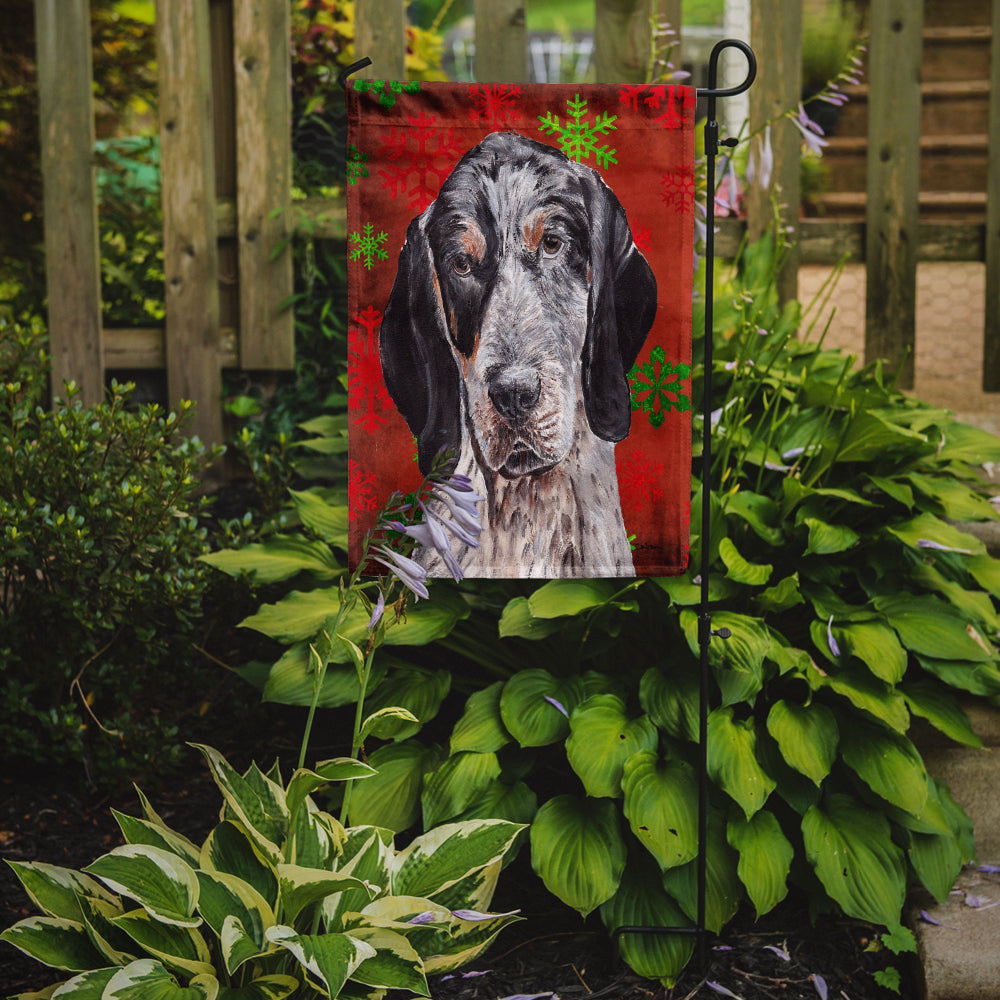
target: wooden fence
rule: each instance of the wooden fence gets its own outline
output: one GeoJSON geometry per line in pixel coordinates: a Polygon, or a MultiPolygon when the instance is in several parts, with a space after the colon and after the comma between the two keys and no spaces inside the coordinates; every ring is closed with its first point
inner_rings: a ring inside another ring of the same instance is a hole
{"type": "MultiPolygon", "coordinates": [[[[50,325],[54,386],[73,378],[88,402],[100,399],[107,369],[166,369],[169,401],[187,398],[198,402],[196,433],[208,442],[223,440],[220,377],[222,368],[276,371],[293,366],[293,316],[281,306],[292,290],[291,254],[274,252],[289,237],[291,192],[289,0],[157,0],[157,19],[166,283],[166,329],[110,330],[101,327],[87,0],[36,0],[50,325]]],[[[985,261],[987,273],[983,388],[1000,391],[1000,39],[1000,0],[993,0],[988,189],[986,223],[920,222],[918,208],[920,83],[919,72],[923,3],[916,0],[871,0],[867,212],[864,222],[785,218],[797,234],[796,248],[782,277],[782,294],[794,296],[799,263],[835,262],[848,252],[867,268],[866,355],[897,363],[910,351],[902,379],[912,385],[917,261],[929,260],[985,261]]],[[[751,127],[800,101],[801,0],[753,0],[751,31],[760,71],[750,94],[751,127]]],[[[650,16],[681,24],[681,0],[595,0],[594,66],[599,81],[641,82],[647,72],[650,16]]],[[[527,80],[525,0],[475,0],[476,78],[482,82],[527,80]]],[[[405,75],[405,0],[356,0],[356,51],[374,60],[363,76],[401,80],[405,75]]],[[[777,191],[785,205],[799,205],[799,135],[790,123],[774,133],[775,170],[768,190],[749,192],[746,222],[725,220],[715,246],[720,255],[731,254],[745,229],[757,235],[772,218],[771,198],[777,191]]],[[[344,240],[346,234],[343,202],[310,202],[302,206],[315,236],[344,240]]]]}

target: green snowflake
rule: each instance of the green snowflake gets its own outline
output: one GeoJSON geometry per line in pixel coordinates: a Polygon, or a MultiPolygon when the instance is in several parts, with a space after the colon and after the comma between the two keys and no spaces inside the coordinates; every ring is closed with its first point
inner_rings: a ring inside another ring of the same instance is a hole
{"type": "Polygon", "coordinates": [[[355,145],[349,144],[346,159],[346,171],[348,183],[352,185],[362,178],[369,177],[369,171],[366,164],[369,159],[369,154],[362,153],[355,145]]]}
{"type": "Polygon", "coordinates": [[[667,361],[663,348],[658,345],[651,350],[648,361],[644,364],[636,363],[628,373],[632,402],[632,409],[646,413],[650,423],[655,428],[661,426],[669,409],[681,412],[691,410],[691,400],[681,383],[691,375],[691,366],[687,364],[674,364],[667,361]]]}
{"type": "Polygon", "coordinates": [[[354,82],[354,90],[361,93],[370,91],[373,95],[378,97],[380,105],[386,109],[393,108],[397,97],[400,93],[416,94],[420,89],[420,81],[407,82],[374,80],[360,80],[354,82]]]}
{"type": "Polygon", "coordinates": [[[559,136],[562,149],[570,158],[579,162],[588,161],[592,152],[597,163],[605,168],[611,164],[617,164],[616,151],[607,145],[598,146],[597,140],[618,128],[614,124],[618,115],[610,116],[605,112],[596,116],[593,124],[589,124],[585,117],[588,113],[586,100],[580,100],[578,93],[573,100],[567,99],[567,119],[561,124],[559,116],[548,113],[544,116],[538,116],[541,131],[546,134],[559,136]]]}
{"type": "Polygon", "coordinates": [[[387,238],[387,233],[383,231],[376,236],[373,235],[373,225],[369,223],[364,226],[364,237],[355,232],[349,235],[349,242],[356,247],[349,252],[350,259],[354,262],[364,257],[364,266],[368,269],[372,268],[376,260],[387,260],[387,252],[380,246],[387,238]]]}

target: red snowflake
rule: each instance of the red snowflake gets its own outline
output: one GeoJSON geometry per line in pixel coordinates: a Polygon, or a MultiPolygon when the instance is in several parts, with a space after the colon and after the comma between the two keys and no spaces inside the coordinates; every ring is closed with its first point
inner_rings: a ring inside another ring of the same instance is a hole
{"type": "Polygon", "coordinates": [[[620,85],[619,90],[619,102],[637,110],[640,99],[648,106],[656,110],[664,107],[664,113],[654,120],[666,128],[672,131],[682,126],[685,113],[690,109],[695,96],[691,89],[673,84],[659,85],[620,85]]]}
{"type": "Polygon", "coordinates": [[[683,212],[689,210],[693,201],[695,192],[695,177],[692,167],[681,167],[664,174],[661,180],[661,196],[664,202],[678,212],[683,212]]]}
{"type": "Polygon", "coordinates": [[[393,126],[388,134],[383,135],[380,156],[389,163],[377,172],[383,179],[383,188],[388,189],[393,200],[403,193],[408,198],[408,207],[420,212],[434,200],[442,183],[452,170],[458,157],[465,151],[454,137],[454,128],[442,129],[436,128],[436,118],[420,112],[418,117],[407,116],[410,127],[402,129],[393,126]]]}
{"type": "Polygon", "coordinates": [[[374,493],[375,479],[374,472],[363,473],[357,461],[349,460],[348,464],[349,472],[348,490],[349,510],[349,520],[353,521],[374,509],[376,503],[374,493]]]}
{"type": "Polygon", "coordinates": [[[651,232],[648,228],[635,224],[633,228],[633,241],[638,250],[648,254],[652,249],[650,240],[651,232]]]}
{"type": "Polygon", "coordinates": [[[522,89],[516,84],[486,83],[481,84],[469,84],[469,97],[474,105],[470,110],[470,116],[474,125],[487,127],[493,130],[511,128],[520,121],[521,113],[514,105],[515,101],[520,99],[522,89]]]}
{"type": "Polygon", "coordinates": [[[382,313],[369,305],[361,314],[352,318],[354,323],[364,328],[365,336],[358,330],[350,330],[348,336],[348,404],[352,411],[362,410],[361,416],[356,420],[357,425],[370,432],[387,422],[385,417],[376,411],[376,404],[384,408],[393,405],[385,385],[380,361],[376,328],[381,323],[382,313]]]}
{"type": "Polygon", "coordinates": [[[637,452],[617,467],[620,498],[623,510],[634,515],[658,502],[662,501],[664,497],[662,485],[663,464],[651,460],[648,456],[637,452]]]}

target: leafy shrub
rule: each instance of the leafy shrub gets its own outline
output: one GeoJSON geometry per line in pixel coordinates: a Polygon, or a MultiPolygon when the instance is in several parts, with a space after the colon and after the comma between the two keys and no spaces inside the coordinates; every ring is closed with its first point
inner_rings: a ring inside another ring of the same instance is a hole
{"type": "Polygon", "coordinates": [[[254,764],[242,776],[210,747],[201,747],[225,803],[221,819],[200,847],[166,825],[140,793],[144,819],[115,814],[127,842],[79,872],[46,864],[14,862],[12,868],[43,915],[21,920],[0,937],[45,964],[77,975],[60,987],[60,995],[93,997],[184,996],[232,1000],[295,997],[380,997],[394,987],[429,997],[426,975],[452,970],[474,959],[516,915],[487,913],[502,862],[521,828],[502,821],[448,824],[398,850],[389,831],[364,825],[347,829],[313,802],[311,794],[330,782],[368,779],[373,769],[353,759],[340,758],[297,770],[285,786],[276,767],[265,774],[254,764]]]}
{"type": "MultiPolygon", "coordinates": [[[[796,334],[809,332],[798,303],[778,307],[773,279],[782,250],[767,239],[749,248],[716,290],[711,540],[692,535],[692,566],[699,567],[702,544],[710,544],[712,625],[732,632],[710,645],[708,885],[706,926],[717,932],[746,901],[763,915],[796,887],[806,892],[815,912],[832,909],[887,927],[901,941],[900,912],[908,883],[919,882],[941,900],[973,850],[970,822],[942,784],[929,777],[908,733],[912,717],[921,717],[961,744],[979,745],[956,695],[999,696],[1000,563],[951,522],[995,517],[978,481],[977,463],[1000,460],[1000,441],[896,390],[878,362],[856,369],[851,358],[796,334]]],[[[631,581],[567,580],[533,584],[467,580],[455,594],[461,614],[420,622],[418,604],[397,642],[437,640],[426,660],[437,665],[448,652],[450,672],[414,665],[394,664],[373,687],[371,700],[404,707],[426,725],[450,686],[472,692],[442,751],[407,724],[367,757],[380,773],[353,792],[351,819],[399,830],[485,816],[531,823],[532,863],[551,892],[584,915],[597,909],[609,929],[636,924],[687,925],[696,920],[697,799],[700,583],[693,570],[685,577],[631,581]]],[[[290,579],[297,589],[245,622],[289,644],[280,662],[255,673],[268,699],[304,703],[309,687],[307,645],[340,570],[313,560],[302,538],[289,531],[244,554],[266,579],[290,579]]],[[[692,953],[690,937],[625,936],[622,952],[637,972],[670,982],[692,953]]],[[[353,671],[348,663],[328,675],[328,704],[350,703],[353,671]]],[[[320,541],[322,521],[295,495],[303,526],[320,541]]],[[[698,407],[704,373],[696,366],[691,394],[698,407]]],[[[700,512],[703,486],[695,473],[692,508],[700,512]]],[[[700,473],[701,420],[695,417],[695,459],[700,473]]]]}
{"type": "Polygon", "coordinates": [[[0,734],[6,758],[63,763],[82,758],[98,769],[115,770],[152,753],[173,752],[177,733],[155,712],[151,677],[165,681],[191,663],[186,640],[196,625],[208,576],[196,558],[207,549],[205,529],[197,522],[205,503],[194,499],[199,474],[209,456],[203,445],[185,434],[187,404],[177,416],[153,406],[129,409],[130,386],[113,385],[105,403],[83,407],[75,387],[67,385],[67,398],[47,410],[38,405],[45,392],[45,357],[40,352],[41,325],[0,323],[0,449],[5,457],[0,466],[0,669],[4,673],[0,734]],[[142,718],[135,717],[133,701],[145,690],[148,700],[142,718]],[[144,748],[159,727],[163,733],[144,748]]]}

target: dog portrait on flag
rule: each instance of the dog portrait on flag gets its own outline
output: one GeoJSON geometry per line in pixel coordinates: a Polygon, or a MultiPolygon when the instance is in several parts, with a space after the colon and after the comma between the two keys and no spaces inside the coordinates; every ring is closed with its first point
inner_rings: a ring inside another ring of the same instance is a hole
{"type": "MultiPolygon", "coordinates": [[[[349,277],[353,330],[349,333],[350,497],[352,543],[391,490],[411,489],[442,449],[448,449],[481,501],[483,528],[477,548],[455,540],[451,551],[466,576],[551,578],[679,573],[686,566],[690,465],[690,308],[693,252],[693,94],[682,87],[588,87],[527,85],[389,84],[365,81],[349,90],[349,277]]],[[[445,574],[435,551],[420,554],[430,575],[445,574]]]]}

